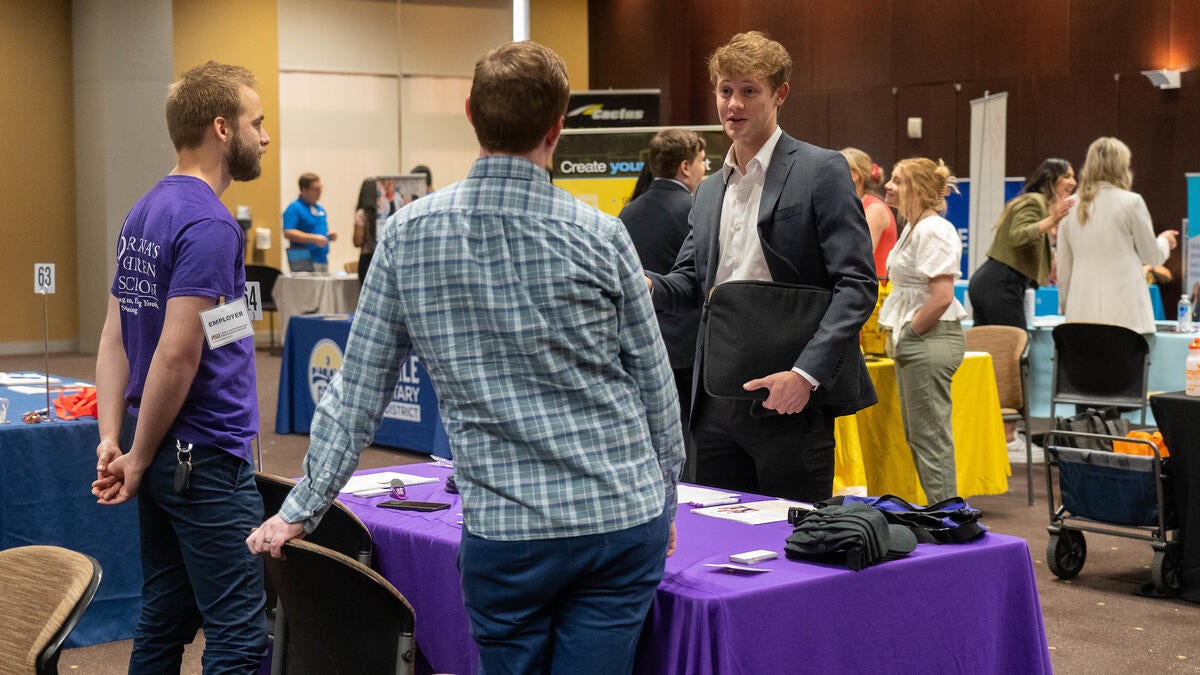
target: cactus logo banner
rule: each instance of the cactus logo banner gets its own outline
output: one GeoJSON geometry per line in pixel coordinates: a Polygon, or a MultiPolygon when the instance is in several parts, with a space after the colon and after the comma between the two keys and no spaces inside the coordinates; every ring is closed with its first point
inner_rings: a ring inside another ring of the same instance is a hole
{"type": "Polygon", "coordinates": [[[659,123],[661,91],[657,89],[628,89],[624,90],[588,90],[571,92],[564,124],[565,128],[602,128],[654,126],[659,123]]]}

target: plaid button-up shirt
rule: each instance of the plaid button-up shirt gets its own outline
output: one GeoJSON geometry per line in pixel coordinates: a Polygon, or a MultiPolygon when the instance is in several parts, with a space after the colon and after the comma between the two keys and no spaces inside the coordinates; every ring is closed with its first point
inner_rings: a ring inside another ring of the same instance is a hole
{"type": "Polygon", "coordinates": [[[311,527],[355,469],[361,450],[368,445],[396,386],[401,366],[414,349],[432,379],[455,458],[455,476],[462,498],[464,525],[474,534],[499,541],[558,538],[616,531],[647,522],[667,509],[674,515],[677,483],[684,457],[675,384],[636,253],[622,223],[552,185],[544,169],[527,160],[505,156],[478,158],[465,180],[405,206],[384,226],[353,324],[341,371],[333,378],[316,411],[304,478],[281,509],[282,518],[311,527]]]}

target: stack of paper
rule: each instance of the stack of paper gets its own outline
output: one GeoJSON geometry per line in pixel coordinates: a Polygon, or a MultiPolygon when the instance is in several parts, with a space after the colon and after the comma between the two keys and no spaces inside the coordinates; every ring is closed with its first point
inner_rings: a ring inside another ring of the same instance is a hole
{"type": "Polygon", "coordinates": [[[695,507],[705,507],[732,504],[739,502],[740,495],[716,489],[684,484],[678,484],[677,489],[677,504],[688,504],[695,507]]]}
{"type": "Polygon", "coordinates": [[[766,523],[787,521],[789,509],[795,507],[811,510],[815,508],[810,504],[786,500],[770,500],[755,502],[716,506],[693,509],[691,513],[736,521],[754,525],[766,523]]]}
{"type": "MultiPolygon", "coordinates": [[[[0,386],[39,385],[43,385],[43,389],[48,380],[44,374],[27,372],[25,373],[18,373],[0,372],[0,386]]],[[[49,377],[49,383],[54,384],[61,382],[59,378],[53,377],[49,377]]]]}
{"type": "Polygon", "coordinates": [[[376,496],[386,494],[390,489],[392,479],[400,479],[406,487],[437,482],[438,478],[417,476],[410,474],[389,471],[374,474],[353,476],[341,491],[343,493],[350,493],[360,497],[376,496]]]}

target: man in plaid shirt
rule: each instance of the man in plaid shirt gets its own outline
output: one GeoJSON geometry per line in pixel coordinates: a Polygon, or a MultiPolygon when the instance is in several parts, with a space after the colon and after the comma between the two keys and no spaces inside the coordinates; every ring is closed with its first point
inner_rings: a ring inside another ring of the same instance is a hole
{"type": "Polygon", "coordinates": [[[675,540],[676,482],[685,460],[674,381],[637,255],[622,224],[552,185],[545,171],[561,133],[570,89],[564,63],[554,52],[532,41],[501,45],[477,62],[467,112],[482,149],[467,178],[401,209],[383,228],[347,345],[345,362],[318,405],[303,478],[278,513],[246,540],[251,550],[279,556],[283,542],[313,529],[370,442],[411,349],[421,357],[434,385],[454,455],[464,523],[459,559],[464,598],[486,673],[541,672],[556,664],[577,673],[630,672],[641,627],[675,540]]]}

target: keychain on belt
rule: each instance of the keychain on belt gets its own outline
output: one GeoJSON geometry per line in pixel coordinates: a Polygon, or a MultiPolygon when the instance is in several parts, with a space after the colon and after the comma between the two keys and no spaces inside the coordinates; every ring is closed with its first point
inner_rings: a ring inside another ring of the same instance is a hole
{"type": "Polygon", "coordinates": [[[191,453],[193,445],[190,442],[185,445],[182,441],[177,439],[176,443],[178,464],[174,476],[174,489],[176,493],[182,493],[188,490],[190,486],[190,480],[192,468],[191,459],[191,453]]]}

